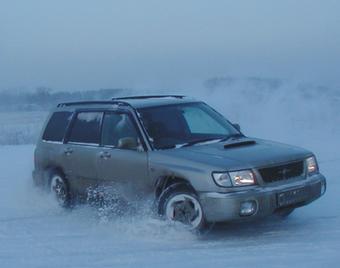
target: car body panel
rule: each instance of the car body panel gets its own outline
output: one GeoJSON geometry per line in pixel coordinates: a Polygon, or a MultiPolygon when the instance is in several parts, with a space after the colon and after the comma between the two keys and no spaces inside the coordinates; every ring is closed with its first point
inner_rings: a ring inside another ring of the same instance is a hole
{"type": "Polygon", "coordinates": [[[98,177],[97,160],[97,156],[98,146],[94,145],[93,146],[69,143],[64,145],[64,151],[62,151],[62,167],[64,167],[65,174],[70,184],[70,186],[75,192],[79,193],[83,193],[90,187],[97,184],[98,177]]]}
{"type": "Polygon", "coordinates": [[[292,192],[296,189],[305,189],[310,192],[307,197],[301,202],[295,204],[291,207],[298,207],[306,205],[317,199],[324,194],[324,191],[326,183],[325,177],[321,174],[317,174],[303,181],[287,182],[285,184],[277,186],[255,187],[251,189],[243,190],[231,193],[227,193],[205,192],[200,194],[200,201],[205,212],[205,216],[209,222],[216,222],[246,220],[254,219],[271,215],[279,209],[278,202],[278,194],[291,190],[292,192]],[[253,215],[246,217],[240,215],[240,207],[242,203],[248,201],[255,201],[257,205],[257,211],[253,215]]]}
{"type": "Polygon", "coordinates": [[[114,148],[104,147],[99,150],[97,157],[97,162],[98,178],[100,183],[105,185],[117,185],[125,190],[125,194],[129,192],[129,199],[137,199],[146,194],[152,192],[152,182],[149,177],[148,162],[148,153],[143,151],[123,150],[114,148]],[[107,154],[108,157],[102,157],[103,154],[107,154]]]}
{"type": "Polygon", "coordinates": [[[158,154],[173,158],[179,162],[182,160],[186,160],[211,166],[218,170],[227,171],[252,168],[257,167],[269,166],[275,164],[289,162],[306,158],[312,154],[310,151],[297,147],[275,142],[267,141],[259,139],[253,139],[257,144],[230,148],[224,148],[225,142],[218,142],[205,145],[198,145],[189,147],[185,147],[172,150],[164,150],[158,151],[158,154]]]}

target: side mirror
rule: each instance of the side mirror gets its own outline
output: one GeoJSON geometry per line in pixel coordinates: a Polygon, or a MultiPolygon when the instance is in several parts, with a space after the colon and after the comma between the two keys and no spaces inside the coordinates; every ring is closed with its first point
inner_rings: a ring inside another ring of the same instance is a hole
{"type": "Polygon", "coordinates": [[[239,124],[235,123],[234,125],[233,123],[234,128],[235,128],[240,132],[241,132],[241,128],[239,124]]]}
{"type": "Polygon", "coordinates": [[[136,138],[130,137],[125,137],[118,140],[118,145],[117,147],[121,149],[136,150],[137,150],[138,146],[138,142],[136,138]]]}

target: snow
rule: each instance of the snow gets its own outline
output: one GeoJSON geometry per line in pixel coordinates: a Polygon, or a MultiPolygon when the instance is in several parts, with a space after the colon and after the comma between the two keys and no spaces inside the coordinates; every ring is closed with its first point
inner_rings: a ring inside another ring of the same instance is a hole
{"type": "Polygon", "coordinates": [[[84,206],[70,211],[66,211],[58,207],[48,195],[33,187],[31,179],[33,146],[4,146],[0,148],[1,161],[0,190],[0,267],[149,267],[153,265],[161,267],[201,267],[205,266],[224,267],[284,267],[288,266],[299,267],[318,267],[328,264],[335,268],[340,262],[338,251],[340,246],[340,211],[337,206],[340,194],[340,184],[336,175],[340,173],[339,159],[327,158],[328,152],[320,150],[320,163],[323,173],[328,177],[328,190],[325,196],[306,207],[299,209],[286,220],[272,218],[254,223],[233,224],[217,226],[207,235],[198,237],[185,230],[171,226],[151,216],[145,208],[138,214],[108,219],[101,217],[96,209],[84,206]]]}
{"type": "Polygon", "coordinates": [[[36,111],[21,111],[19,112],[0,112],[0,145],[15,144],[20,144],[35,143],[40,132],[42,124],[45,120],[48,112],[36,111]]]}
{"type": "Polygon", "coordinates": [[[318,159],[322,173],[327,177],[328,187],[325,196],[309,205],[298,209],[287,219],[270,218],[253,223],[231,224],[218,225],[209,233],[203,236],[197,236],[179,227],[170,226],[152,215],[145,204],[141,204],[139,213],[131,213],[121,216],[108,217],[96,208],[84,206],[69,210],[60,209],[49,195],[33,187],[31,179],[31,173],[33,166],[33,145],[7,146],[0,146],[0,267],[83,267],[241,267],[340,267],[340,211],[339,207],[340,185],[338,175],[340,171],[339,115],[338,101],[331,95],[308,99],[304,96],[290,99],[291,94],[275,94],[271,96],[268,92],[262,97],[257,96],[256,102],[252,103],[251,97],[243,99],[233,91],[229,91],[231,98],[221,98],[220,93],[216,90],[214,96],[201,95],[197,98],[204,98],[233,121],[237,121],[248,135],[275,140],[305,147],[314,151],[318,159]],[[238,109],[237,102],[242,104],[243,109],[238,109]]]}

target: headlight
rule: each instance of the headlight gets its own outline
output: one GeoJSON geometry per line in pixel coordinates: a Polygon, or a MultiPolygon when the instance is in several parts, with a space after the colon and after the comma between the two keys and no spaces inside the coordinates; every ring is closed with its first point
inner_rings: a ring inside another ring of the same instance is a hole
{"type": "Polygon", "coordinates": [[[313,156],[306,159],[306,161],[307,171],[309,175],[312,174],[317,173],[318,171],[318,165],[315,157],[313,156]]]}
{"type": "Polygon", "coordinates": [[[216,184],[223,187],[240,186],[245,186],[254,185],[256,182],[254,173],[250,170],[243,170],[241,171],[229,172],[221,173],[215,172],[217,173],[213,173],[213,177],[216,184]]]}
{"type": "Polygon", "coordinates": [[[231,181],[228,173],[219,173],[217,172],[212,174],[215,182],[218,186],[227,187],[232,187],[231,181]]]}
{"type": "Polygon", "coordinates": [[[229,174],[231,179],[234,186],[239,186],[254,185],[255,183],[255,177],[254,173],[250,170],[241,170],[243,171],[230,172],[229,174]]]}

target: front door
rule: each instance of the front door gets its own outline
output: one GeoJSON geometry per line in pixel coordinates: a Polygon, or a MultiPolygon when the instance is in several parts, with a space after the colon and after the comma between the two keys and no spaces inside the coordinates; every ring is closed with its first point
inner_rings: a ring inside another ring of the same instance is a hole
{"type": "Polygon", "coordinates": [[[142,197],[152,189],[148,174],[148,156],[141,143],[141,137],[134,122],[132,117],[128,113],[122,112],[106,112],[104,115],[102,130],[102,146],[97,155],[98,167],[98,177],[103,183],[111,185],[116,193],[131,200],[137,199],[142,197]]]}

